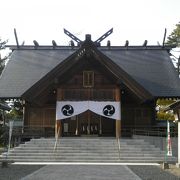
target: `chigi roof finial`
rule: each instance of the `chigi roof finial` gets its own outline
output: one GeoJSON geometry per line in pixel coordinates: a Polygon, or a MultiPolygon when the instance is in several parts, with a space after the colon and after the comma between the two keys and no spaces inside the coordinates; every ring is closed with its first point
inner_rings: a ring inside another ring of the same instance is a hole
{"type": "Polygon", "coordinates": [[[78,44],[82,42],[81,40],[74,35],[64,28],[64,33],[67,35],[72,39],[78,43],[78,44]]]}
{"type": "Polygon", "coordinates": [[[113,32],[113,28],[112,28],[104,34],[93,43],[100,44],[100,42],[104,40],[106,38],[113,32]]]}
{"type": "Polygon", "coordinates": [[[17,33],[15,27],[14,29],[14,33],[17,46],[18,49],[19,47],[19,45],[17,33]]]}
{"type": "MultiPolygon", "coordinates": [[[[95,41],[94,40],[94,44],[97,44],[95,45],[100,46],[101,41],[102,41],[106,38],[113,32],[113,28],[112,28],[108,31],[95,41]]],[[[70,37],[70,38],[78,43],[78,45],[82,43],[84,41],[82,41],[74,35],[64,28],[64,33],[70,37]]],[[[85,36],[85,40],[91,40],[91,35],[90,34],[86,34],[85,36]]]]}

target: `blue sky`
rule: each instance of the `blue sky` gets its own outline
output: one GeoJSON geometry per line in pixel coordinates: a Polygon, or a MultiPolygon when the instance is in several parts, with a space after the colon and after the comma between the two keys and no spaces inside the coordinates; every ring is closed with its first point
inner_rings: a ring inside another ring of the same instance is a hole
{"type": "Polygon", "coordinates": [[[125,41],[129,39],[130,45],[139,45],[143,44],[144,40],[147,39],[149,44],[157,45],[157,40],[161,44],[163,39],[164,29],[167,28],[167,35],[169,35],[174,28],[176,23],[180,22],[180,0],[101,0],[45,0],[0,0],[1,14],[1,20],[0,37],[4,39],[9,39],[9,44],[15,44],[15,40],[13,32],[13,28],[16,27],[20,43],[24,40],[26,45],[31,44],[35,38],[40,44],[47,45],[51,44],[52,39],[56,40],[57,44],[62,45],[67,45],[70,40],[63,32],[63,28],[65,28],[82,40],[84,40],[85,34],[91,34],[93,40],[95,40],[108,30],[113,27],[115,31],[102,43],[106,44],[107,40],[111,40],[111,45],[124,45],[125,41]]]}

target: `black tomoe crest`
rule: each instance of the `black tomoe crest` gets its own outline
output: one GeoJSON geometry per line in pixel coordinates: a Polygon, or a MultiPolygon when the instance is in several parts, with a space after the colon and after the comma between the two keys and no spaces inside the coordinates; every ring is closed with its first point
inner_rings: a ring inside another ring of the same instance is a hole
{"type": "Polygon", "coordinates": [[[74,108],[70,105],[66,104],[68,105],[64,105],[61,109],[61,113],[62,112],[64,116],[71,116],[74,112],[74,108]]]}
{"type": "Polygon", "coordinates": [[[103,109],[103,114],[106,116],[111,116],[115,113],[115,109],[114,106],[110,105],[106,105],[103,109]]]}

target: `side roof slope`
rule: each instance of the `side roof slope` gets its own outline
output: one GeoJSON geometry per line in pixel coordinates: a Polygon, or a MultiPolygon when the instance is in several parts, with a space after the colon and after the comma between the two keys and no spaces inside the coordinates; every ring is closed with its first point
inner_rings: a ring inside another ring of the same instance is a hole
{"type": "Polygon", "coordinates": [[[65,50],[14,50],[10,59],[0,78],[0,97],[5,98],[14,98],[19,97],[42,78],[50,71],[72,54],[74,50],[67,49],[65,50]]]}
{"type": "Polygon", "coordinates": [[[109,50],[101,49],[99,50],[108,57],[131,76],[136,81],[153,95],[153,96],[158,97],[180,97],[180,80],[167,51],[163,49],[144,49],[139,49],[124,50],[118,49],[113,49],[109,50]]]}

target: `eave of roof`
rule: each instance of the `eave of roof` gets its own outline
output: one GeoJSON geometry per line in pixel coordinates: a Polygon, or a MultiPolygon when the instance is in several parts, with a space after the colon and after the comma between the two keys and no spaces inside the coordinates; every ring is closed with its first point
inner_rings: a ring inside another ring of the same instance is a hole
{"type": "MultiPolygon", "coordinates": [[[[175,46],[167,46],[153,45],[141,46],[135,45],[130,46],[100,46],[98,47],[102,50],[163,50],[161,49],[165,50],[169,52],[175,46]]],[[[55,47],[50,45],[46,45],[36,46],[38,47],[31,45],[23,45],[18,47],[15,45],[7,45],[6,47],[10,48],[12,50],[66,50],[70,49],[68,50],[74,49],[72,50],[77,50],[82,46],[55,46],[55,47]]]]}
{"type": "Polygon", "coordinates": [[[167,46],[127,46],[129,47],[121,46],[115,46],[107,47],[103,46],[96,48],[92,41],[91,42],[81,46],[82,47],[58,46],[55,47],[51,46],[40,46],[36,47],[32,46],[20,46],[18,49],[17,46],[10,46],[14,51],[10,60],[11,66],[7,65],[0,79],[1,84],[3,78],[3,85],[0,84],[0,97],[3,98],[14,98],[25,97],[32,89],[36,89],[41,84],[49,78],[52,78],[58,71],[60,67],[64,67],[63,71],[67,70],[66,66],[70,59],[74,58],[74,65],[78,59],[89,52],[84,50],[91,45],[91,50],[96,51],[95,56],[100,57],[99,61],[101,61],[106,67],[111,66],[114,70],[119,78],[123,78],[121,75],[122,71],[127,78],[126,83],[130,88],[134,88],[137,94],[141,94],[142,90],[146,96],[161,97],[180,97],[180,84],[177,77],[175,75],[175,70],[169,58],[167,52],[173,47],[167,46]],[[156,63],[162,63],[163,61],[165,70],[163,70],[163,74],[158,80],[156,63]],[[168,87],[165,86],[165,81],[167,80],[168,82],[173,81],[173,84],[168,84],[168,87]],[[12,72],[11,76],[7,82],[8,77],[7,76],[8,72],[12,72]],[[149,63],[154,67],[147,70],[149,63]],[[163,78],[163,82],[161,78],[166,75],[168,79],[163,78]],[[143,73],[140,72],[143,67],[143,73]],[[155,67],[156,73],[153,72],[155,67]],[[131,82],[134,85],[130,86],[131,82]],[[100,60],[104,58],[107,60],[100,60]],[[145,76],[148,74],[148,78],[145,76]],[[4,86],[6,89],[3,90],[4,86]],[[10,69],[13,67],[15,69],[10,69]],[[6,74],[6,77],[3,75],[6,74]],[[160,88],[162,91],[160,92],[160,88]]]}

